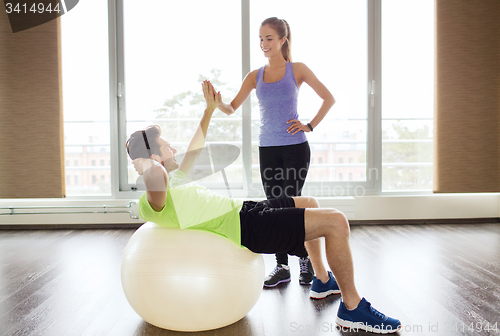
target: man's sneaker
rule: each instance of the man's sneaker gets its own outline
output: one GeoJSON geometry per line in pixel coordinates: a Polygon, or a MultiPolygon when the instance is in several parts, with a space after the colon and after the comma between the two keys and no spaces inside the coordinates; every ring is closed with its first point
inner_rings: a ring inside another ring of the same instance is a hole
{"type": "Polygon", "coordinates": [[[334,294],[340,294],[341,292],[337,283],[331,271],[328,271],[329,277],[330,279],[325,283],[318,279],[314,275],[312,285],[310,291],[310,297],[316,299],[322,299],[329,295],[334,294]]]}
{"type": "Polygon", "coordinates": [[[358,305],[356,309],[352,310],[348,310],[342,301],[341,301],[336,320],[337,324],[344,328],[343,330],[356,332],[360,329],[370,332],[384,334],[396,332],[401,329],[401,323],[398,319],[391,318],[373,308],[370,303],[363,298],[358,305]]]}
{"type": "Polygon", "coordinates": [[[299,258],[299,265],[300,269],[299,284],[304,285],[308,284],[312,281],[314,276],[314,272],[312,264],[308,256],[305,258],[299,258]]]}
{"type": "Polygon", "coordinates": [[[288,265],[281,264],[283,265],[277,265],[269,275],[265,278],[264,285],[266,287],[273,287],[281,283],[290,281],[291,279],[290,270],[288,265]]]}

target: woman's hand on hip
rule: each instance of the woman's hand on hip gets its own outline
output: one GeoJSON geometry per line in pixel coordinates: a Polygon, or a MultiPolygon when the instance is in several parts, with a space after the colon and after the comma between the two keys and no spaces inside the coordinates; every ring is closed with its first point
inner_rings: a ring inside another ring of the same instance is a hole
{"type": "Polygon", "coordinates": [[[301,131],[306,132],[310,132],[310,128],[306,125],[308,124],[304,124],[298,120],[292,119],[287,122],[287,124],[293,123],[289,126],[287,130],[288,133],[292,133],[293,136],[301,131]]]}

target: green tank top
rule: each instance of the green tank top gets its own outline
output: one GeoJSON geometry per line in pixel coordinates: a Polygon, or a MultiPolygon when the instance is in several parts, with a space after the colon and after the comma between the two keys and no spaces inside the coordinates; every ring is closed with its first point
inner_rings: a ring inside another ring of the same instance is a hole
{"type": "Polygon", "coordinates": [[[243,204],[243,200],[239,200],[218,194],[194,182],[189,182],[184,173],[178,169],[169,173],[169,179],[167,191],[167,197],[165,205],[161,211],[157,211],[153,210],[148,201],[146,191],[139,200],[139,212],[142,219],[149,221],[161,226],[178,228],[183,229],[193,229],[209,231],[219,234],[229,239],[241,246],[240,220],[239,213],[243,204]]]}

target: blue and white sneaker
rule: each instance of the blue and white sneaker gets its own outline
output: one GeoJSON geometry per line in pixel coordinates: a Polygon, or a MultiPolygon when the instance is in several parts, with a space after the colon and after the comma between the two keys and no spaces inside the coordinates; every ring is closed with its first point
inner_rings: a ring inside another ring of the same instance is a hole
{"type": "Polygon", "coordinates": [[[325,283],[318,279],[314,276],[310,291],[310,298],[317,299],[322,299],[329,295],[334,294],[340,294],[341,292],[337,283],[331,271],[328,271],[329,277],[330,279],[325,283]]]}
{"type": "Polygon", "coordinates": [[[389,317],[373,308],[370,303],[363,298],[356,309],[352,310],[348,310],[345,306],[343,301],[341,301],[336,320],[338,325],[351,331],[357,332],[360,329],[370,332],[382,334],[393,333],[399,331],[401,328],[401,323],[399,320],[389,317]]]}

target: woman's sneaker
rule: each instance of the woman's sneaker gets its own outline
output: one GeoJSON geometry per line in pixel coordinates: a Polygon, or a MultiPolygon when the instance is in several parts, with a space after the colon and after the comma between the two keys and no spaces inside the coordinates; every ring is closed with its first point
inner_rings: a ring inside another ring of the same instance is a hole
{"type": "Polygon", "coordinates": [[[391,318],[373,308],[370,303],[363,298],[356,309],[352,310],[348,310],[342,301],[339,308],[336,320],[337,324],[344,328],[343,331],[352,331],[356,332],[360,329],[370,332],[384,334],[396,332],[401,329],[401,323],[398,319],[391,318]]]}
{"type": "Polygon", "coordinates": [[[265,278],[264,285],[266,287],[273,287],[281,283],[286,282],[290,282],[291,278],[290,270],[288,265],[280,264],[282,265],[277,265],[269,275],[265,278]]]}
{"type": "Polygon", "coordinates": [[[312,264],[308,256],[307,258],[299,258],[299,265],[300,269],[299,282],[301,285],[305,285],[310,284],[313,279],[314,275],[314,272],[312,264]]]}
{"type": "Polygon", "coordinates": [[[318,279],[314,276],[310,291],[310,297],[314,299],[322,299],[329,295],[334,294],[340,294],[341,292],[337,283],[331,271],[328,271],[329,276],[329,280],[325,283],[318,279]]]}

